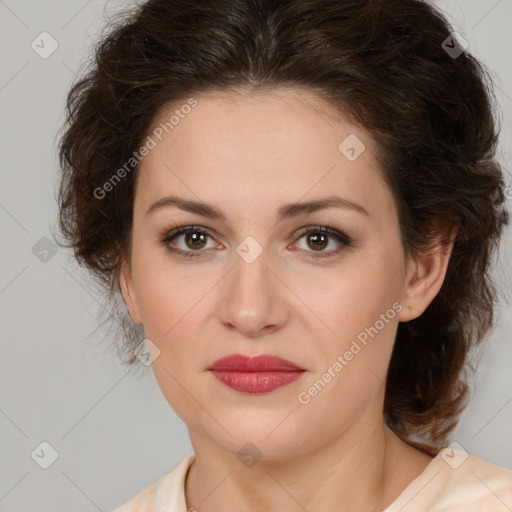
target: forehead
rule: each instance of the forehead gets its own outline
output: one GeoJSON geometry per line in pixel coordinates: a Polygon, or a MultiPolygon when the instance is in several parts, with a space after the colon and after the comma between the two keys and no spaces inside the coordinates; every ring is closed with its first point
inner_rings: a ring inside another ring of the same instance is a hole
{"type": "Polygon", "coordinates": [[[183,99],[163,108],[154,122],[151,131],[160,129],[164,138],[169,139],[171,134],[176,144],[192,144],[186,150],[195,149],[198,154],[206,152],[219,154],[221,149],[225,155],[235,151],[248,152],[253,148],[264,149],[259,157],[263,158],[271,151],[276,152],[279,148],[285,153],[293,149],[303,151],[320,149],[337,152],[339,143],[349,134],[356,135],[368,145],[373,145],[373,142],[363,129],[351,123],[335,108],[312,91],[305,89],[283,87],[273,90],[247,92],[233,91],[220,91],[205,93],[194,97],[195,106],[191,109],[187,104],[191,99],[183,99]],[[203,145],[211,141],[222,145],[217,152],[214,147],[203,145]],[[304,143],[308,143],[295,148],[294,144],[304,143]],[[203,141],[202,145],[197,144],[199,138],[203,141]]]}
{"type": "Polygon", "coordinates": [[[276,204],[338,192],[362,200],[366,196],[389,201],[389,192],[377,166],[374,142],[363,129],[347,121],[341,114],[311,91],[284,88],[274,91],[252,93],[220,92],[194,96],[195,104],[194,108],[182,108],[186,101],[177,102],[163,110],[155,120],[149,133],[156,144],[142,160],[139,179],[140,191],[145,202],[157,200],[166,191],[175,195],[180,192],[191,199],[202,197],[221,203],[236,198],[247,203],[276,204]]]}

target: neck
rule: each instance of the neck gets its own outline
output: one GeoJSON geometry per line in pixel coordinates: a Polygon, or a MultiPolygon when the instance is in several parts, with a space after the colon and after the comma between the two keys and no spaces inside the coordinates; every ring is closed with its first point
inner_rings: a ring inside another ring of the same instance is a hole
{"type": "MultiPolygon", "coordinates": [[[[333,510],[341,512],[357,510],[372,512],[379,512],[385,509],[413,479],[421,473],[432,458],[404,443],[381,422],[368,422],[363,434],[354,427],[333,442],[320,446],[309,452],[303,452],[275,460],[261,459],[250,467],[245,466],[236,455],[191,432],[191,438],[196,458],[188,473],[185,488],[187,510],[195,509],[199,512],[216,512],[225,510],[228,502],[231,510],[248,511],[262,510],[270,512],[285,510],[300,509],[310,512],[333,510]]],[[[365,427],[358,422],[357,428],[365,427]]]]}

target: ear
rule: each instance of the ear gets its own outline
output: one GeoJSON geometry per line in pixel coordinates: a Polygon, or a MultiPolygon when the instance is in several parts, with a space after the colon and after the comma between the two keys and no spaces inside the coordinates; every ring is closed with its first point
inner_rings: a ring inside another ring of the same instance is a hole
{"type": "Polygon", "coordinates": [[[435,247],[426,251],[421,251],[408,256],[406,278],[401,302],[403,308],[397,317],[399,321],[406,322],[418,317],[424,312],[440,290],[444,281],[458,227],[441,218],[431,222],[431,227],[427,236],[435,241],[435,247]],[[448,243],[440,244],[444,240],[448,243]]]}
{"type": "Polygon", "coordinates": [[[133,322],[140,325],[142,324],[139,309],[137,303],[132,279],[130,266],[128,262],[124,261],[122,264],[119,276],[119,289],[124,303],[133,322]]]}

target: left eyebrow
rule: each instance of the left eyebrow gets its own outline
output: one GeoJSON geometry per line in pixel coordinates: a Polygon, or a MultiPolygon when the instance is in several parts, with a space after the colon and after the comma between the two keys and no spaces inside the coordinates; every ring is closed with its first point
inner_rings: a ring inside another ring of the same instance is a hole
{"type": "Polygon", "coordinates": [[[363,206],[338,196],[326,196],[328,197],[321,198],[307,202],[287,204],[282,207],[278,211],[278,215],[279,219],[296,216],[303,214],[309,214],[327,208],[334,208],[351,209],[369,217],[368,211],[363,206]]]}
{"type": "MultiPolygon", "coordinates": [[[[296,203],[290,203],[279,208],[277,215],[279,220],[286,218],[309,214],[323,209],[334,208],[350,209],[364,215],[369,216],[368,212],[363,206],[338,196],[329,196],[306,202],[296,203]]],[[[209,218],[219,220],[227,224],[227,217],[220,209],[212,205],[206,203],[183,199],[175,196],[168,196],[157,201],[146,211],[146,215],[162,208],[174,206],[183,210],[209,218]]]]}

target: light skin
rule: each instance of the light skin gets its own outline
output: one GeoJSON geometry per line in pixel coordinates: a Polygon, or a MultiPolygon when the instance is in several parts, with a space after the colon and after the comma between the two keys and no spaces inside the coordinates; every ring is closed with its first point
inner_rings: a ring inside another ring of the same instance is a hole
{"type": "MultiPolygon", "coordinates": [[[[211,93],[195,96],[198,103],[147,155],[140,166],[134,204],[131,252],[121,271],[120,288],[132,320],[144,326],[145,334],[161,351],[152,364],[156,380],[169,404],[187,425],[196,459],[186,478],[186,505],[201,511],[382,511],[426,466],[432,458],[403,442],[383,424],[384,384],[399,321],[404,322],[420,316],[441,288],[452,247],[408,256],[401,244],[396,206],[388,186],[379,173],[372,141],[367,133],[331,111],[312,91],[283,89],[256,94],[211,93]],[[217,381],[207,368],[219,358],[232,354],[273,354],[293,362],[306,370],[299,379],[270,393],[255,395],[238,392],[217,381]],[[360,333],[375,324],[396,302],[401,306],[379,331],[307,405],[298,400],[299,393],[306,391],[346,352],[360,333]],[[366,210],[331,207],[278,220],[278,210],[285,204],[305,202],[336,195],[366,210]],[[207,203],[224,212],[225,220],[211,218],[170,205],[148,210],[156,202],[168,196],[207,203]],[[179,226],[199,226],[194,240],[181,233],[168,245],[199,256],[187,257],[169,252],[161,240],[179,226]],[[353,162],[337,148],[352,133],[367,147],[353,162]],[[250,264],[237,253],[236,248],[250,235],[263,250],[250,264]],[[303,235],[304,227],[328,226],[352,239],[348,246],[331,235],[319,240],[319,232],[303,235]],[[249,442],[258,449],[262,457],[251,468],[242,463],[236,453],[249,442]],[[197,239],[203,229],[208,236],[197,239]]],[[[153,123],[155,127],[169,116],[180,105],[174,105],[153,123]]],[[[438,236],[445,235],[440,224],[436,226],[438,236]]]]}

